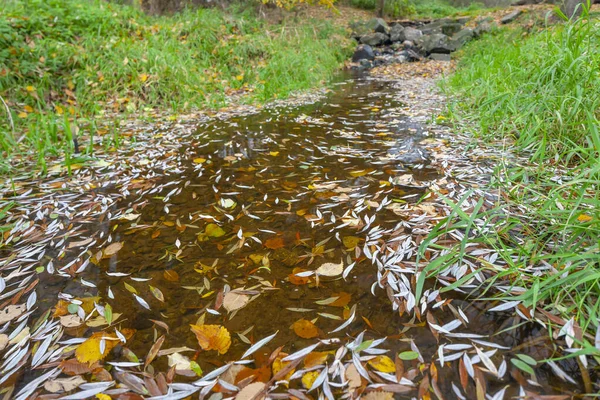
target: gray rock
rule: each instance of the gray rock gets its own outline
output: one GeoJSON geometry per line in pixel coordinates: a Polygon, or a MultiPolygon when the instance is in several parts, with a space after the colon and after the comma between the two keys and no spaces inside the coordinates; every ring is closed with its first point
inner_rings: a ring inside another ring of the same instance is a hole
{"type": "Polygon", "coordinates": [[[431,35],[425,35],[420,38],[416,43],[418,47],[421,51],[427,55],[434,53],[443,53],[448,54],[456,49],[453,43],[451,43],[447,35],[441,34],[433,34],[431,35]]]}
{"type": "Polygon", "coordinates": [[[352,62],[358,62],[362,60],[372,60],[376,57],[371,46],[363,44],[362,44],[358,46],[357,47],[352,57],[352,62]]]}
{"type": "Polygon", "coordinates": [[[583,9],[584,4],[586,3],[585,0],[564,0],[563,4],[560,6],[560,10],[570,19],[577,20],[581,16],[583,9]]]}
{"type": "Polygon", "coordinates": [[[491,31],[496,25],[492,18],[487,18],[479,21],[477,21],[475,29],[473,31],[476,38],[480,37],[481,36],[485,33],[487,33],[491,31]]]}
{"type": "Polygon", "coordinates": [[[521,15],[522,11],[523,10],[516,10],[502,17],[501,22],[502,24],[506,24],[510,23],[514,21],[521,15]]]}
{"type": "Polygon", "coordinates": [[[396,42],[402,42],[405,40],[404,33],[405,28],[401,25],[399,24],[395,24],[390,30],[390,39],[393,43],[396,42]]]}
{"type": "Polygon", "coordinates": [[[448,36],[452,36],[458,32],[463,28],[463,24],[457,23],[448,23],[441,26],[441,33],[442,33],[448,36]]]}
{"type": "Polygon", "coordinates": [[[367,23],[363,21],[364,22],[356,22],[352,23],[349,25],[352,31],[352,36],[357,40],[358,40],[363,36],[368,34],[372,32],[367,23]]]}
{"type": "Polygon", "coordinates": [[[406,27],[403,31],[405,41],[410,41],[414,43],[419,38],[423,36],[423,34],[420,30],[410,27],[406,27]]]}
{"type": "Polygon", "coordinates": [[[367,26],[374,32],[382,33],[385,34],[389,34],[390,32],[390,28],[386,22],[381,18],[373,18],[367,22],[367,26]]]}
{"type": "Polygon", "coordinates": [[[365,35],[360,38],[360,43],[365,44],[371,46],[378,46],[383,44],[389,40],[389,38],[386,34],[378,32],[374,33],[373,33],[365,35]]]}
{"type": "Polygon", "coordinates": [[[457,48],[463,45],[474,38],[475,34],[473,29],[469,28],[465,28],[460,31],[456,33],[452,36],[452,41],[456,43],[457,44],[457,48]]]}
{"type": "Polygon", "coordinates": [[[438,61],[451,61],[451,57],[450,54],[434,53],[433,53],[429,55],[429,59],[435,60],[438,61]]]}

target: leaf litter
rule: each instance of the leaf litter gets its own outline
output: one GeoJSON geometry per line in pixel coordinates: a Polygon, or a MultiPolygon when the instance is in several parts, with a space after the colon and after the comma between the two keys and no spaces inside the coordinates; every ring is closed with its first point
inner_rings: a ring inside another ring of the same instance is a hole
{"type": "MultiPolygon", "coordinates": [[[[464,294],[472,292],[483,279],[476,264],[457,264],[418,285],[428,273],[423,262],[416,264],[417,249],[429,232],[452,211],[443,198],[462,199],[463,208],[475,207],[489,178],[497,151],[483,146],[465,154],[460,137],[444,125],[431,123],[431,113],[440,113],[443,102],[430,77],[391,78],[388,70],[385,77],[342,80],[321,104],[277,103],[263,111],[231,112],[194,122],[176,121],[155,125],[133,125],[122,128],[140,138],[104,162],[82,166],[70,177],[55,174],[39,182],[17,177],[2,190],[1,210],[7,208],[0,250],[0,388],[11,397],[22,399],[45,393],[72,393],[64,398],[209,397],[213,391],[235,398],[354,398],[383,399],[406,393],[418,397],[453,393],[459,398],[554,394],[579,390],[570,360],[537,365],[556,353],[553,346],[532,333],[544,324],[517,303],[469,302],[464,294]],[[530,327],[504,335],[500,332],[513,325],[530,327]],[[545,376],[558,376],[560,384],[543,380],[545,376]]],[[[491,266],[499,261],[493,250],[471,246],[467,252],[491,266]]],[[[582,330],[567,321],[557,335],[572,344],[582,330]]],[[[431,247],[427,255],[429,264],[446,256],[440,248],[431,247]]],[[[454,231],[449,240],[462,241],[461,231],[454,231]]]]}

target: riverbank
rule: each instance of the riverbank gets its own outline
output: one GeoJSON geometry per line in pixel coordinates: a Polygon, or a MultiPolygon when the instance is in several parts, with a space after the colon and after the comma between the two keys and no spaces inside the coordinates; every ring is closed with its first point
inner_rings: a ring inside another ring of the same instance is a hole
{"type": "Polygon", "coordinates": [[[235,104],[260,104],[272,99],[283,98],[295,91],[320,87],[330,80],[348,56],[348,41],[343,27],[320,18],[272,23],[260,18],[251,10],[232,9],[225,11],[214,9],[189,10],[170,16],[148,16],[138,9],[97,0],[23,1],[3,2],[1,24],[4,32],[0,40],[6,51],[0,54],[0,93],[4,101],[0,129],[0,173],[7,174],[23,169],[37,169],[43,174],[49,166],[60,160],[66,166],[86,161],[97,149],[118,147],[121,124],[132,118],[152,119],[167,112],[172,115],[195,112],[201,109],[217,109],[235,104]]]}

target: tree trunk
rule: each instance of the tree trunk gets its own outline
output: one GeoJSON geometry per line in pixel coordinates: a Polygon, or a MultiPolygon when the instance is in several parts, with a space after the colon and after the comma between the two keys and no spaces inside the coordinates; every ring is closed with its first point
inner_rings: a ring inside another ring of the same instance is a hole
{"type": "Polygon", "coordinates": [[[385,0],[379,0],[378,3],[378,8],[377,13],[378,17],[382,18],[384,15],[385,0]]]}

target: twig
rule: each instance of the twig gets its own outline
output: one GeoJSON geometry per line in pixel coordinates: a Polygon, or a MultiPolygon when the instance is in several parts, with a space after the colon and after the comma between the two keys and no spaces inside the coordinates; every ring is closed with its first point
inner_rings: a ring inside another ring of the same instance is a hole
{"type": "Polygon", "coordinates": [[[1,95],[0,94],[0,99],[4,105],[5,108],[7,113],[11,128],[13,133],[13,138],[14,136],[15,130],[13,118],[9,108],[7,104],[1,95]]]}

